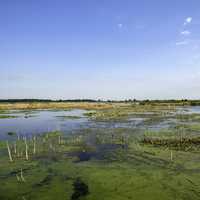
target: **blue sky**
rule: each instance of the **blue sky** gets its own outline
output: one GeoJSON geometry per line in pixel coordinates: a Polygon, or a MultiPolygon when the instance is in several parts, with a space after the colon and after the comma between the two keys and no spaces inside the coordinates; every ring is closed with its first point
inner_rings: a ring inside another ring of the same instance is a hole
{"type": "Polygon", "coordinates": [[[40,98],[65,99],[80,98],[123,99],[128,98],[147,99],[200,98],[200,0],[194,0],[99,0],[0,0],[0,98],[40,98]]]}

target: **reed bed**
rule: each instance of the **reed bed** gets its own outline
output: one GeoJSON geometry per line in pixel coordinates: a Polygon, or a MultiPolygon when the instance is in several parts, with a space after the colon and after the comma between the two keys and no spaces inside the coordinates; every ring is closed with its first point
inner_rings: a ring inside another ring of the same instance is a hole
{"type": "Polygon", "coordinates": [[[198,150],[200,149],[200,137],[198,136],[196,137],[192,137],[194,138],[188,137],[177,137],[167,138],[149,137],[144,137],[141,141],[142,144],[151,145],[155,146],[156,147],[165,147],[177,150],[189,151],[198,150]]]}

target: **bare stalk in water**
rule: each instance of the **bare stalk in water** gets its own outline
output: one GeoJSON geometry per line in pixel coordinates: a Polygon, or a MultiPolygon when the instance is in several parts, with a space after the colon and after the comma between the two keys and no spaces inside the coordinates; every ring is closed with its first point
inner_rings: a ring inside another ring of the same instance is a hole
{"type": "Polygon", "coordinates": [[[171,149],[171,153],[170,158],[172,162],[173,160],[173,151],[171,149]]]}
{"type": "Polygon", "coordinates": [[[22,168],[21,171],[21,180],[24,182],[26,182],[25,177],[24,179],[22,168]]]}
{"type": "Polygon", "coordinates": [[[26,160],[29,160],[28,151],[28,146],[26,137],[24,138],[25,146],[25,152],[26,160]]]}
{"type": "Polygon", "coordinates": [[[17,181],[20,182],[20,179],[18,175],[16,174],[17,181]]]}
{"type": "Polygon", "coordinates": [[[58,143],[60,146],[61,142],[61,136],[59,134],[58,139],[58,143]]]}
{"type": "Polygon", "coordinates": [[[7,148],[10,161],[11,162],[13,162],[13,160],[10,148],[8,141],[7,142],[7,148]]]}
{"type": "Polygon", "coordinates": [[[33,153],[35,156],[36,152],[36,136],[34,136],[33,141],[33,153]]]}
{"type": "Polygon", "coordinates": [[[14,153],[17,154],[17,143],[15,141],[14,146],[14,153]]]}

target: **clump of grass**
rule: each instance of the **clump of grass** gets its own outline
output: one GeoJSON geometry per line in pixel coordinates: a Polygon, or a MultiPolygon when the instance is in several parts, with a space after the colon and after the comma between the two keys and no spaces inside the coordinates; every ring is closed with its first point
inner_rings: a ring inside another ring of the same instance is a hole
{"type": "Polygon", "coordinates": [[[7,135],[12,136],[16,136],[16,133],[14,132],[8,132],[7,135]]]}
{"type": "Polygon", "coordinates": [[[0,114],[3,114],[7,113],[5,110],[0,110],[0,114]]]}
{"type": "Polygon", "coordinates": [[[5,115],[0,115],[0,119],[15,118],[17,118],[17,116],[5,115]]]}
{"type": "Polygon", "coordinates": [[[97,111],[92,111],[84,113],[84,116],[91,117],[95,116],[96,112],[97,111]]]}

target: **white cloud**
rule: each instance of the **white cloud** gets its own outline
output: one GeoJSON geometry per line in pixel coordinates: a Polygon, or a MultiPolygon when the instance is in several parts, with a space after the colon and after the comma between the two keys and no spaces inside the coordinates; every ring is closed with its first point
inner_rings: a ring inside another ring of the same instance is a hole
{"type": "Polygon", "coordinates": [[[182,30],[181,35],[187,36],[191,34],[191,32],[187,30],[183,31],[182,30]]]}
{"type": "Polygon", "coordinates": [[[184,26],[186,26],[186,25],[191,23],[192,21],[192,17],[187,17],[184,22],[184,26]]]}

